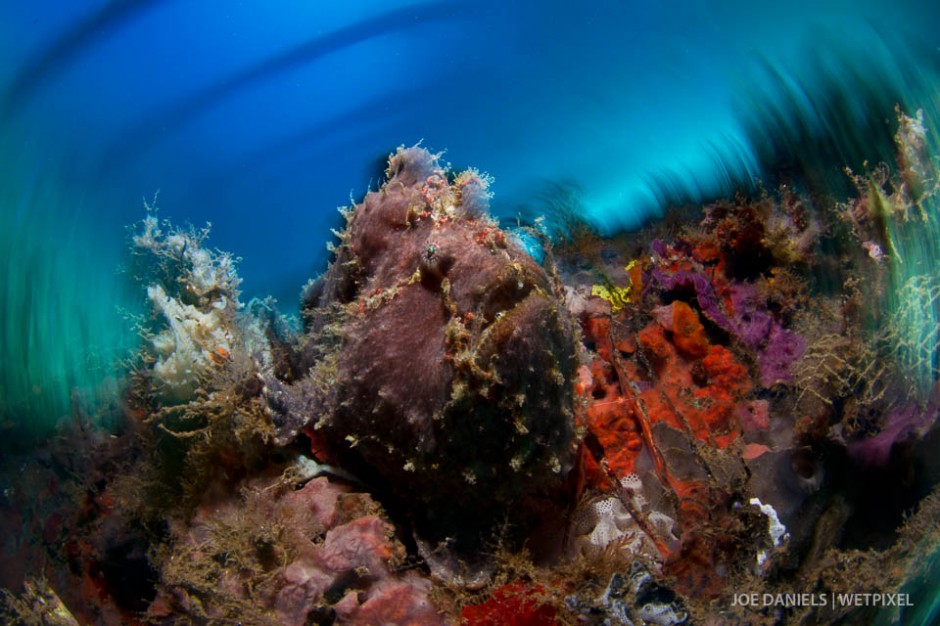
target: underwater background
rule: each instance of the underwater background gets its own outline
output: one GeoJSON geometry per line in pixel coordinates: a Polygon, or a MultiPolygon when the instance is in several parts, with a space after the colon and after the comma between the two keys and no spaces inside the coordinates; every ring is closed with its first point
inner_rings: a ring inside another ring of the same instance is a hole
{"type": "MultiPolygon", "coordinates": [[[[802,194],[845,201],[857,190],[844,168],[860,173],[896,157],[897,112],[921,112],[927,142],[934,151],[940,126],[940,6],[930,1],[661,2],[600,0],[582,5],[560,1],[320,2],[288,0],[279,3],[169,0],[10,1],[0,5],[0,254],[2,258],[0,352],[0,447],[4,455],[25,454],[82,415],[106,415],[121,402],[123,375],[142,341],[133,321],[145,312],[148,298],[132,267],[128,227],[147,216],[146,204],[177,225],[212,226],[209,246],[237,256],[242,301],[274,295],[281,312],[298,317],[301,287],[328,267],[332,230],[346,226],[337,208],[353,204],[384,182],[387,157],[399,146],[422,145],[458,171],[472,167],[491,177],[489,211],[505,228],[538,226],[558,241],[570,236],[572,212],[600,239],[632,233],[680,208],[786,185],[802,194]]],[[[912,276],[940,272],[936,216],[923,229],[900,228],[889,241],[901,264],[891,284],[897,288],[912,276]]],[[[934,548],[928,572],[908,585],[917,599],[911,624],[938,620],[938,556],[934,548]]],[[[908,321],[929,337],[939,324],[933,300],[908,321]]],[[[935,383],[936,353],[910,375],[925,389],[935,383]]],[[[885,299],[886,307],[903,309],[906,294],[899,290],[885,299]]]]}

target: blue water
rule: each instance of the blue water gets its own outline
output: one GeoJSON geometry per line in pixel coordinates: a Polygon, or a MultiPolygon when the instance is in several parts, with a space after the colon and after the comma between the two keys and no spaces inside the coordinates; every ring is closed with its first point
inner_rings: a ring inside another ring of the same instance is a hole
{"type": "Polygon", "coordinates": [[[856,132],[866,119],[887,132],[885,110],[899,101],[915,106],[936,94],[940,9],[934,2],[635,2],[603,0],[586,4],[557,1],[319,2],[251,2],[160,0],[87,1],[15,0],[0,4],[0,234],[4,267],[2,352],[10,359],[1,379],[5,424],[47,424],[68,413],[74,388],[92,388],[135,341],[118,309],[134,310],[142,295],[118,270],[126,260],[125,226],[143,216],[143,200],[157,194],[162,216],[199,226],[212,221],[212,244],[241,256],[244,296],[273,294],[290,310],[302,283],[325,268],[330,227],[338,225],[337,209],[379,182],[386,155],[398,145],[422,142],[458,167],[472,165],[494,176],[494,212],[506,222],[537,217],[552,189],[574,190],[575,208],[605,233],[637,226],[675,200],[704,200],[773,174],[769,166],[791,163],[810,137],[835,135],[834,150],[850,164],[862,148],[872,158],[881,139],[856,132]],[[831,106],[833,94],[849,97],[849,106],[831,106]]]}

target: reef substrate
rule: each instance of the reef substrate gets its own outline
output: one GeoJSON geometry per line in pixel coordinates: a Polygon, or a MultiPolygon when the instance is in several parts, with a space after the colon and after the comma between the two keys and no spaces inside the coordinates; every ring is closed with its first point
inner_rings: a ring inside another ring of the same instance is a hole
{"type": "Polygon", "coordinates": [[[77,416],[47,448],[4,468],[3,512],[4,614],[14,624],[444,624],[491,625],[740,623],[744,624],[869,623],[880,607],[834,602],[841,597],[892,594],[918,572],[919,556],[938,546],[937,373],[939,280],[933,267],[913,271],[901,243],[936,227],[937,169],[924,155],[917,118],[900,117],[898,165],[854,178],[860,193],[848,202],[805,198],[792,189],[716,203],[614,239],[600,237],[569,211],[563,235],[552,240],[536,226],[504,230],[488,214],[488,178],[472,170],[453,176],[424,148],[402,148],[390,157],[386,182],[345,213],[331,266],[303,289],[299,325],[278,313],[272,301],[241,304],[234,258],[205,246],[207,231],[177,229],[149,213],[131,239],[152,314],[141,321],[143,344],[111,413],[124,425],[117,433],[104,433],[89,416],[77,416]]]}

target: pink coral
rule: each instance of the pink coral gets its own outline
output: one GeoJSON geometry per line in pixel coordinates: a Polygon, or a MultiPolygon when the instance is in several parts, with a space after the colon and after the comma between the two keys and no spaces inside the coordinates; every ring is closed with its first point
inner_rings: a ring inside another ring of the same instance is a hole
{"type": "Polygon", "coordinates": [[[311,555],[293,563],[284,570],[285,585],[277,595],[276,610],[279,619],[286,624],[304,624],[313,607],[324,602],[324,593],[346,580],[357,583],[360,593],[345,596],[332,607],[341,621],[351,624],[441,624],[442,619],[427,597],[428,586],[426,581],[413,574],[401,577],[392,575],[388,564],[398,550],[392,544],[392,527],[375,516],[364,516],[330,530],[321,544],[317,544],[311,555]]]}
{"type": "Polygon", "coordinates": [[[770,403],[766,400],[755,400],[748,403],[739,411],[740,421],[742,426],[745,431],[756,431],[767,430],[770,426],[770,403]]]}
{"type": "Polygon", "coordinates": [[[311,480],[298,490],[285,489],[282,482],[256,481],[226,495],[215,492],[189,524],[174,528],[176,539],[162,573],[164,579],[157,597],[151,606],[150,617],[157,620],[172,615],[208,616],[221,619],[235,618],[254,623],[276,622],[290,626],[302,626],[322,615],[333,615],[339,624],[378,624],[387,623],[424,625],[445,623],[428,597],[429,583],[416,573],[396,571],[405,558],[405,548],[395,539],[393,527],[381,517],[381,510],[369,497],[322,477],[311,480]]]}
{"type": "Polygon", "coordinates": [[[342,623],[353,625],[369,626],[377,624],[393,624],[401,626],[435,626],[446,622],[437,609],[428,599],[429,583],[415,574],[408,574],[399,581],[385,581],[374,586],[365,602],[358,604],[347,612],[341,606],[336,609],[337,616],[342,623]]]}

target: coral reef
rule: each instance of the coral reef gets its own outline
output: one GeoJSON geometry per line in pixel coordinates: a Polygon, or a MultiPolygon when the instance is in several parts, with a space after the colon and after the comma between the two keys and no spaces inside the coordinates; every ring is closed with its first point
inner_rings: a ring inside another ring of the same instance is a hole
{"type": "MultiPolygon", "coordinates": [[[[936,355],[931,290],[923,276],[907,280],[909,296],[872,332],[873,316],[860,306],[859,281],[865,276],[884,291],[886,266],[848,233],[839,242],[851,264],[844,265],[843,292],[833,298],[816,275],[824,258],[815,250],[823,233],[839,233],[844,208],[834,203],[826,214],[785,188],[776,199],[766,194],[756,203],[741,199],[706,207],[703,221],[669,237],[644,234],[649,243],[629,241],[618,246],[628,257],[609,249],[600,275],[608,275],[630,258],[648,258],[622,289],[631,299],[610,297],[619,287],[593,288],[594,304],[583,296],[592,278],[579,270],[563,276],[589,348],[589,366],[582,368],[577,388],[587,404],[582,420],[587,433],[577,489],[612,494],[585,499],[575,520],[596,519],[583,535],[635,547],[628,552],[660,566],[682,592],[698,598],[718,595],[732,580],[781,571],[779,529],[796,520],[793,546],[807,546],[807,534],[852,518],[852,507],[844,501],[819,508],[835,489],[850,492],[861,516],[868,502],[833,465],[837,457],[872,471],[896,466],[935,424],[937,401],[925,399],[904,375],[936,355]],[[616,484],[625,477],[651,469],[654,480],[643,480],[643,492],[652,507],[636,508],[616,484]],[[646,523],[656,515],[673,522],[668,534],[662,525],[646,523]],[[638,525],[650,542],[640,547],[634,543],[638,525]]],[[[576,268],[581,253],[575,250],[568,265],[564,248],[556,253],[562,267],[576,268]]]]}
{"type": "Polygon", "coordinates": [[[602,238],[576,219],[571,189],[562,188],[553,222],[510,233],[488,216],[489,179],[473,169],[453,176],[424,148],[401,148],[389,158],[386,182],[349,210],[329,269],[302,289],[300,322],[292,324],[270,300],[240,303],[234,257],[205,247],[208,230],[179,229],[149,213],[132,234],[136,276],[145,288],[149,315],[136,320],[143,342],[108,416],[113,433],[82,412],[45,450],[27,459],[0,458],[1,618],[8,623],[182,624],[187,623],[320,624],[614,625],[873,623],[873,607],[831,603],[742,603],[739,599],[897,592],[940,541],[937,446],[940,289],[925,243],[937,241],[938,180],[921,118],[899,115],[897,164],[850,175],[858,196],[845,202],[805,197],[792,188],[709,204],[696,219],[671,219],[619,237],[602,238]]]}

